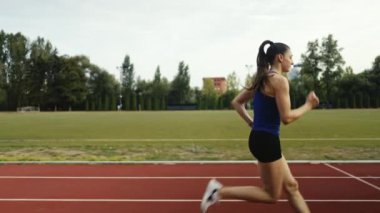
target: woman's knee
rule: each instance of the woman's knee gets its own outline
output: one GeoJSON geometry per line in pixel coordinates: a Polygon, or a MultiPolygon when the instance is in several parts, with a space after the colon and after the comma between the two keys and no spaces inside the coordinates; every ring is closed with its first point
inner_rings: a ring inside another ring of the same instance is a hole
{"type": "Polygon", "coordinates": [[[299,189],[299,185],[297,181],[293,179],[293,180],[285,182],[284,184],[284,188],[287,193],[290,194],[297,192],[299,189]]]}

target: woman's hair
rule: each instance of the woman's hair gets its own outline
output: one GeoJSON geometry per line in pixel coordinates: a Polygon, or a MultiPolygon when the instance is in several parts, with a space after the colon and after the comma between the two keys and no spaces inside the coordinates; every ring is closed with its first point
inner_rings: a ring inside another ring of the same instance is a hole
{"type": "Polygon", "coordinates": [[[253,78],[252,84],[248,89],[248,90],[252,90],[256,91],[263,86],[264,82],[268,81],[267,80],[269,68],[274,62],[275,58],[277,54],[284,54],[289,48],[290,50],[289,46],[283,43],[275,43],[269,40],[265,40],[260,46],[257,58],[257,72],[255,76],[253,78]],[[270,45],[265,53],[264,48],[268,43],[270,45]]]}

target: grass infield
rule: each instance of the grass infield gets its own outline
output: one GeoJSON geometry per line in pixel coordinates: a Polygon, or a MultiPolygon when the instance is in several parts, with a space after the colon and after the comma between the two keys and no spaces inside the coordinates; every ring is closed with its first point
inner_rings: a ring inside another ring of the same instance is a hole
{"type": "MultiPolygon", "coordinates": [[[[0,161],[129,161],[152,160],[251,160],[252,158],[248,150],[247,141],[250,129],[238,116],[235,111],[163,111],[159,112],[59,112],[13,113],[0,113],[0,161]]],[[[281,136],[283,153],[288,160],[380,160],[380,109],[363,109],[361,110],[315,110],[307,114],[299,120],[289,125],[281,127],[281,136]]]]}

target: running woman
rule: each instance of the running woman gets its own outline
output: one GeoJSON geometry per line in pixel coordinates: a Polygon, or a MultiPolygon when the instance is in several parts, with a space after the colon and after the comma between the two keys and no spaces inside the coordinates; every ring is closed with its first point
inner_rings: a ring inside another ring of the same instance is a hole
{"type": "Polygon", "coordinates": [[[292,57],[292,53],[288,45],[281,43],[273,43],[272,41],[266,40],[261,44],[257,58],[257,72],[251,87],[245,89],[233,99],[232,105],[240,116],[251,128],[249,139],[249,148],[254,157],[258,160],[258,167],[261,179],[263,183],[263,187],[253,186],[244,186],[224,187],[221,183],[214,179],[210,180],[203,197],[201,204],[201,212],[205,213],[209,207],[222,199],[236,199],[262,203],[276,203],[284,190],[289,201],[295,212],[308,213],[310,211],[304,199],[299,190],[299,185],[291,173],[285,157],[282,155],[279,136],[281,120],[284,125],[292,123],[319,104],[319,99],[313,91],[307,95],[305,104],[296,109],[291,109],[289,90],[289,81],[281,74],[289,72],[293,64],[292,57]],[[254,117],[253,121],[245,108],[245,104],[253,97],[253,105],[254,117]],[[264,47],[269,45],[266,52],[264,47]]]}

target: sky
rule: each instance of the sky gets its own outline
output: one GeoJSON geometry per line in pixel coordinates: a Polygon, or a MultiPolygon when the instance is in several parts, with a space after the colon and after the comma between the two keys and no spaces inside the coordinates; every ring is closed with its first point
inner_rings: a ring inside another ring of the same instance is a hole
{"type": "Polygon", "coordinates": [[[184,61],[189,67],[191,79],[190,86],[202,87],[202,77],[225,77],[235,71],[243,85],[247,73],[254,73],[256,68],[255,61],[260,44],[267,39],[288,44],[291,48],[295,63],[300,63],[301,54],[306,53],[308,41],[320,40],[332,33],[339,47],[343,48],[341,54],[346,62],[345,66],[351,66],[356,74],[371,67],[376,56],[380,55],[380,1],[376,0],[259,0],[79,0],[1,0],[0,28],[7,33],[15,33],[20,32],[32,41],[39,36],[48,40],[58,49],[59,55],[84,55],[90,58],[91,62],[106,70],[119,80],[119,69],[125,56],[129,55],[134,66],[136,75],[146,80],[152,80],[157,66],[160,66],[161,74],[170,81],[177,75],[179,62],[184,61]]]}

